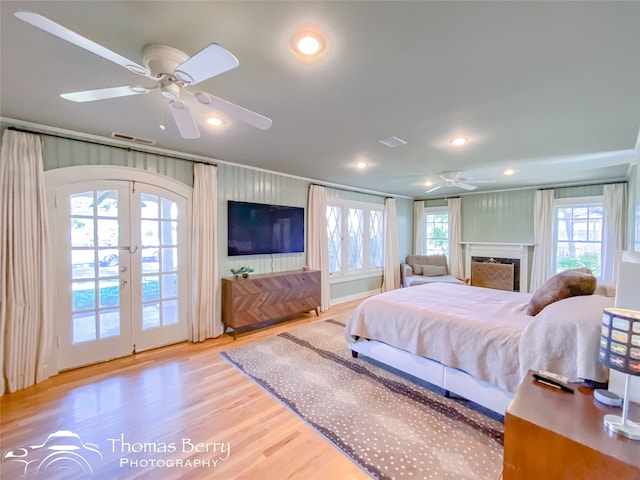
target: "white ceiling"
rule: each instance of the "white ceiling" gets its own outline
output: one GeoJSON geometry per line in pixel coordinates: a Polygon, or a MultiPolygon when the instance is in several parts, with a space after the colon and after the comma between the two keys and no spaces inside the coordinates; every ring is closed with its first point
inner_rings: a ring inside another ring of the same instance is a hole
{"type": "MultiPolygon", "coordinates": [[[[640,125],[640,2],[415,2],[296,2],[78,1],[16,2],[4,0],[0,4],[1,37],[0,104],[2,117],[107,137],[114,131],[155,140],[158,147],[362,189],[426,199],[424,182],[444,171],[459,170],[466,177],[498,180],[493,184],[483,184],[477,191],[538,185],[583,183],[626,178],[630,163],[637,162],[640,125]],[[205,107],[190,103],[203,136],[187,141],[179,136],[163,98],[156,93],[77,104],[60,98],[61,93],[141,83],[141,78],[108,61],[18,20],[13,14],[19,10],[36,12],[142,65],[142,47],[156,43],[168,45],[192,55],[213,41],[227,48],[241,61],[239,67],[198,84],[198,88],[272,118],[274,124],[267,132],[232,120],[224,130],[211,130],[204,126],[205,107]],[[307,22],[324,28],[329,44],[328,54],[317,64],[299,63],[290,53],[288,43],[293,31],[307,22]],[[458,133],[473,138],[468,147],[451,148],[446,141],[458,133]],[[395,134],[409,143],[391,150],[379,140],[395,134]],[[508,179],[501,174],[505,167],[513,167],[517,174],[508,179]],[[354,165],[362,158],[370,165],[364,172],[354,165]],[[158,128],[161,117],[168,127],[164,132],[158,128]]],[[[430,196],[455,195],[463,190],[444,187],[430,196]]]]}

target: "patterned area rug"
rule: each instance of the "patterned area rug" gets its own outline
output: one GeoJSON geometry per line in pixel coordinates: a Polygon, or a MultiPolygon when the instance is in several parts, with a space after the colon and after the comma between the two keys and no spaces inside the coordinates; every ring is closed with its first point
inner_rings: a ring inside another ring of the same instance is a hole
{"type": "Polygon", "coordinates": [[[344,324],[330,319],[280,334],[276,336],[221,353],[223,357],[274,396],[347,454],[358,465],[376,479],[453,479],[496,480],[500,475],[503,457],[503,424],[457,402],[363,360],[353,358],[342,335],[344,324]]]}

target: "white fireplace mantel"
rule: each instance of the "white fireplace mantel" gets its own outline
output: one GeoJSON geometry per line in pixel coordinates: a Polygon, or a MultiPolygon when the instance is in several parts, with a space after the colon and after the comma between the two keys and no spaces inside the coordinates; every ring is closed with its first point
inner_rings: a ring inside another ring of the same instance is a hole
{"type": "Polygon", "coordinates": [[[521,292],[528,292],[528,248],[534,244],[528,243],[506,243],[484,242],[461,242],[465,247],[465,276],[470,279],[471,269],[471,257],[490,257],[518,259],[520,264],[520,274],[519,283],[521,292]]]}

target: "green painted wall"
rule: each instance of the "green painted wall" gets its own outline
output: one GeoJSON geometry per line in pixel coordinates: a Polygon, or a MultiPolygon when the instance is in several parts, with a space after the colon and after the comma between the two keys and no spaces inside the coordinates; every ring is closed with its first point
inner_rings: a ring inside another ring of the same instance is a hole
{"type": "Polygon", "coordinates": [[[399,264],[405,261],[407,255],[412,254],[413,236],[413,199],[401,198],[396,198],[396,207],[398,219],[398,227],[399,237],[398,241],[399,259],[399,264]]]}
{"type": "Polygon", "coordinates": [[[523,243],[533,243],[534,238],[533,221],[533,210],[535,189],[527,189],[498,192],[481,193],[462,196],[462,242],[523,243]]]}

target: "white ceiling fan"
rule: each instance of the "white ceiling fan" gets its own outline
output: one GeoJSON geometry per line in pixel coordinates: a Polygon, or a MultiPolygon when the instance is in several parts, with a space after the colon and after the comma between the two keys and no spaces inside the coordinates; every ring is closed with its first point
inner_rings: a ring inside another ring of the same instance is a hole
{"type": "Polygon", "coordinates": [[[162,96],[168,99],[170,111],[181,136],[186,139],[200,138],[200,133],[192,114],[186,103],[180,99],[181,94],[186,94],[195,98],[199,103],[233,118],[263,130],[271,128],[272,120],[257,113],[206,92],[191,92],[186,88],[237,67],[239,63],[235,56],[225,48],[215,43],[209,45],[191,57],[180,51],[163,45],[149,45],[144,48],[142,66],[36,13],[21,11],[14,14],[21,20],[121,66],[134,73],[154,80],[155,84],[149,87],[138,85],[114,87],[60,94],[63,98],[76,102],[86,102],[148,93],[157,89],[162,96]]]}
{"type": "Polygon", "coordinates": [[[440,173],[440,176],[444,182],[444,185],[437,185],[426,191],[426,193],[431,193],[443,187],[456,187],[470,191],[477,189],[478,187],[469,182],[478,183],[495,183],[495,180],[477,180],[470,178],[464,178],[460,176],[460,172],[452,171],[440,173]]]}

